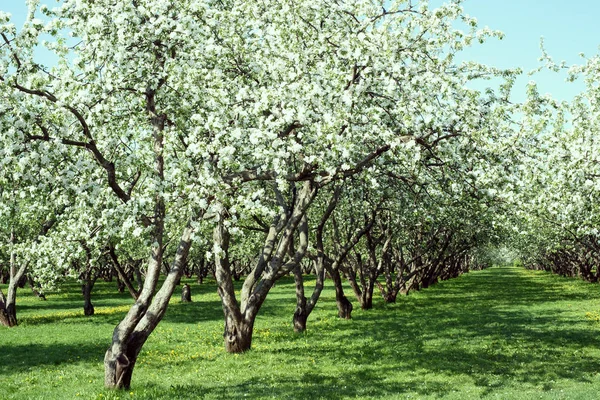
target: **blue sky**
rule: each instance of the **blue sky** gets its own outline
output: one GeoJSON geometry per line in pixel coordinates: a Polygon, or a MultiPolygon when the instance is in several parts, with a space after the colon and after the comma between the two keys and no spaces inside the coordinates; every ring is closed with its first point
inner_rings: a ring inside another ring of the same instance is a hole
{"type": "MultiPolygon", "coordinates": [[[[503,41],[490,40],[483,45],[476,45],[465,51],[463,58],[502,68],[521,67],[526,73],[540,65],[538,59],[541,54],[539,47],[540,37],[544,37],[546,50],[557,61],[565,60],[569,65],[582,62],[578,55],[582,52],[589,56],[596,54],[600,43],[600,1],[596,0],[526,0],[466,0],[463,5],[466,13],[477,18],[481,27],[486,26],[503,31],[506,35],[503,41]]],[[[532,77],[525,75],[518,80],[514,96],[515,100],[523,100],[525,84],[530,80],[538,81],[541,93],[550,92],[558,99],[569,99],[582,89],[582,85],[564,82],[565,76],[547,72],[543,72],[532,77]]],[[[18,25],[24,20],[26,12],[25,0],[0,0],[0,10],[12,13],[18,25]]],[[[432,7],[440,5],[448,0],[429,0],[432,7]]],[[[41,1],[51,6],[56,3],[52,0],[41,1]]]]}
{"type": "MultiPolygon", "coordinates": [[[[503,40],[489,40],[482,45],[476,45],[465,51],[464,58],[503,68],[522,67],[525,73],[517,82],[514,98],[520,100],[524,99],[525,85],[531,80],[536,80],[542,93],[552,93],[557,99],[569,99],[584,88],[582,84],[565,82],[565,75],[546,71],[532,77],[525,74],[541,65],[538,60],[541,55],[539,38],[544,37],[545,47],[550,56],[557,62],[565,60],[569,65],[583,62],[578,53],[585,53],[587,57],[597,54],[600,43],[600,1],[596,0],[502,0],[466,0],[463,5],[465,13],[477,18],[481,27],[487,26],[504,32],[506,36],[503,40]]],[[[434,6],[442,4],[445,0],[431,0],[430,4],[434,6]]]]}

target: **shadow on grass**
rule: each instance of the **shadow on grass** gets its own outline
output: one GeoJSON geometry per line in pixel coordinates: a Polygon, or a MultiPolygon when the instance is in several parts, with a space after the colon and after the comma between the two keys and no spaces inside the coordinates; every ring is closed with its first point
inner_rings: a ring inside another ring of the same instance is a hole
{"type": "Polygon", "coordinates": [[[0,353],[0,376],[7,375],[37,368],[45,368],[66,363],[83,362],[101,362],[109,343],[98,343],[80,342],[71,344],[59,343],[34,343],[26,345],[20,345],[2,346],[0,353]]]}
{"type": "Polygon", "coordinates": [[[193,324],[216,320],[218,321],[223,320],[223,309],[220,301],[193,301],[190,303],[185,303],[177,302],[170,304],[166,314],[164,320],[173,323],[180,323],[193,324]]]}
{"type": "MultiPolygon", "coordinates": [[[[247,372],[233,358],[222,357],[220,369],[235,371],[236,379],[227,382],[197,381],[167,387],[152,383],[143,388],[147,398],[274,398],[318,398],[337,399],[357,397],[388,397],[408,393],[424,396],[442,397],[452,394],[465,380],[480,391],[475,396],[497,395],[506,387],[532,386],[549,391],[556,380],[566,379],[579,383],[589,383],[591,376],[600,371],[600,356],[588,351],[598,339],[598,328],[576,319],[566,306],[556,306],[556,302],[577,302],[597,299],[598,286],[508,268],[501,268],[470,274],[451,281],[441,283],[419,293],[398,299],[398,304],[385,305],[379,298],[373,311],[356,310],[352,321],[337,320],[331,286],[327,289],[317,311],[308,321],[308,333],[294,336],[290,327],[272,323],[292,316],[294,305],[293,279],[284,279],[267,299],[260,314],[261,322],[270,335],[255,335],[254,350],[236,360],[255,364],[247,372]]],[[[71,362],[74,355],[85,355],[87,361],[99,361],[107,346],[77,343],[72,345],[3,346],[0,350],[0,373],[71,362]]],[[[165,317],[165,323],[194,324],[223,320],[221,305],[216,297],[203,297],[214,289],[214,285],[191,287],[198,300],[188,304],[172,303],[165,317]]],[[[116,314],[92,317],[100,323],[115,323],[116,314]]]]}
{"type": "Polygon", "coordinates": [[[386,375],[377,370],[366,369],[362,371],[347,373],[343,376],[310,373],[300,374],[292,379],[281,380],[276,382],[268,378],[254,378],[245,380],[241,383],[217,387],[210,387],[201,383],[180,385],[172,385],[167,391],[162,387],[149,384],[141,398],[156,399],[188,399],[219,398],[237,399],[242,398],[261,399],[265,398],[286,399],[328,399],[369,398],[388,397],[392,394],[411,392],[418,392],[423,395],[444,395],[452,392],[452,386],[441,382],[414,382],[403,384],[386,381],[386,375]],[[357,393],[357,386],[363,382],[368,382],[368,392],[362,391],[357,393]]]}
{"type": "MultiPolygon", "coordinates": [[[[353,322],[335,321],[334,325],[326,324],[321,327],[317,321],[309,321],[309,330],[312,323],[312,335],[321,336],[334,328],[337,345],[325,341],[308,350],[304,347],[286,346],[271,350],[273,354],[284,352],[288,358],[307,354],[325,354],[333,360],[353,360],[354,364],[371,371],[380,369],[371,376],[362,374],[352,377],[352,388],[367,387],[375,390],[374,397],[406,392],[416,392],[422,395],[446,396],[453,388],[431,379],[431,375],[470,379],[482,390],[481,395],[489,394],[509,384],[524,383],[539,386],[544,390],[552,390],[552,382],[560,378],[589,384],[589,377],[600,371],[600,360],[596,354],[588,354],[584,350],[598,341],[598,330],[578,320],[570,321],[566,312],[551,306],[555,301],[576,301],[597,299],[597,287],[585,284],[577,287],[577,291],[566,291],[563,278],[537,280],[511,269],[497,269],[490,271],[466,276],[451,282],[445,282],[409,298],[400,299],[397,305],[377,305],[388,312],[355,312],[353,322]],[[429,376],[422,379],[425,386],[407,381],[395,383],[392,388],[377,380],[390,375],[390,364],[403,375],[415,371],[425,371],[429,376]]],[[[338,388],[339,398],[353,395],[338,388]]],[[[321,386],[318,393],[327,388],[321,386]]],[[[328,397],[337,398],[335,393],[328,397]]]]}
{"type": "MultiPolygon", "coordinates": [[[[590,383],[589,377],[600,371],[600,360],[596,354],[587,354],[584,349],[597,341],[599,331],[578,320],[571,322],[564,307],[553,307],[554,302],[584,301],[598,299],[596,286],[557,277],[531,275],[521,270],[502,268],[467,275],[452,281],[444,282],[420,293],[399,299],[397,304],[386,305],[379,299],[372,311],[356,310],[352,322],[335,319],[335,308],[331,309],[332,318],[309,319],[309,334],[293,336],[284,328],[272,338],[255,338],[255,343],[260,343],[260,350],[279,370],[269,371],[270,377],[252,377],[245,380],[240,372],[241,383],[213,387],[201,383],[171,387],[168,392],[158,390],[154,395],[166,398],[201,398],[207,396],[226,398],[316,398],[339,399],[353,397],[387,397],[405,393],[415,393],[421,396],[444,397],[454,392],[461,381],[469,381],[480,390],[478,396],[497,394],[507,386],[525,384],[550,392],[556,380],[565,379],[581,383],[590,383]],[[289,365],[303,362],[307,356],[326,359],[334,365],[306,373],[306,364],[302,372],[290,379],[289,365]],[[570,284],[576,284],[576,290],[567,290],[570,284]]],[[[261,311],[261,317],[281,316],[283,309],[293,311],[293,282],[285,280],[277,285],[290,296],[270,296],[261,311]]],[[[333,299],[325,296],[319,304],[331,308],[333,299]]],[[[215,305],[215,317],[219,306],[215,305]]]]}
{"type": "MultiPolygon", "coordinates": [[[[117,324],[134,302],[133,298],[127,293],[121,293],[111,286],[115,284],[111,282],[98,282],[92,294],[92,301],[96,310],[96,314],[92,316],[84,316],[83,311],[84,298],[80,293],[80,285],[70,284],[64,285],[61,292],[49,292],[46,301],[35,298],[23,288],[24,293],[19,295],[17,306],[17,315],[20,325],[26,326],[57,323],[87,322],[117,324]],[[28,298],[25,303],[22,298],[28,298]]],[[[190,303],[183,304],[177,301],[177,288],[165,320],[176,323],[195,323],[222,319],[223,314],[220,301],[213,301],[197,300],[190,303]]],[[[200,298],[206,294],[216,290],[214,284],[208,284],[198,285],[191,281],[194,297],[200,298]]]]}

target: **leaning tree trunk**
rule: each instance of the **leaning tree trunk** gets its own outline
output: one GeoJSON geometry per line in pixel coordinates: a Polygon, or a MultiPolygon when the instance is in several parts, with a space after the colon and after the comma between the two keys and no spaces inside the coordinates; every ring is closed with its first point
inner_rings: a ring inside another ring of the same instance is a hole
{"type": "MultiPolygon", "coordinates": [[[[159,291],[155,294],[163,262],[164,244],[164,233],[166,210],[165,199],[159,191],[155,193],[154,214],[151,220],[152,228],[152,241],[151,255],[144,284],[135,302],[125,317],[115,328],[113,332],[112,343],[106,352],[104,360],[105,372],[105,387],[110,388],[128,389],[131,385],[131,379],[138,355],[148,337],[162,319],[167,308],[169,300],[181,275],[188,256],[193,230],[190,221],[184,230],[176,254],[175,259],[159,291]]],[[[158,114],[156,106],[156,89],[148,89],[146,93],[146,110],[149,114],[153,130],[153,134],[155,161],[155,176],[158,181],[164,182],[164,131],[167,118],[166,114],[158,114]]]]}
{"type": "Polygon", "coordinates": [[[254,321],[265,299],[276,280],[295,269],[303,259],[308,245],[308,224],[306,216],[306,211],[316,195],[317,190],[311,181],[305,181],[301,190],[297,192],[293,205],[289,210],[286,206],[281,214],[276,216],[268,231],[261,255],[254,269],[247,274],[240,295],[240,303],[238,303],[233,282],[233,273],[229,257],[229,251],[230,237],[222,215],[213,232],[213,239],[215,246],[215,275],[218,286],[218,292],[221,297],[225,320],[225,328],[224,332],[225,348],[228,352],[239,353],[249,350],[251,346],[254,321]],[[299,241],[298,249],[294,249],[294,239],[297,234],[299,241]]]}
{"type": "Polygon", "coordinates": [[[29,274],[28,279],[29,285],[31,290],[34,295],[40,299],[45,301],[47,300],[40,286],[34,281],[32,276],[30,275],[29,274]]]}
{"type": "Polygon", "coordinates": [[[160,232],[154,234],[156,241],[152,249],[152,256],[149,262],[147,280],[138,298],[125,317],[114,329],[111,345],[106,352],[104,361],[105,371],[105,386],[108,388],[129,389],[131,384],[131,379],[137,356],[143,345],[135,333],[136,328],[146,314],[150,306],[160,273],[163,253],[162,248],[162,218],[160,218],[159,227],[154,228],[160,232]]]}
{"type": "MultiPolygon", "coordinates": [[[[114,246],[110,245],[108,248],[110,257],[112,261],[113,270],[117,272],[117,277],[118,289],[121,294],[126,286],[133,299],[137,299],[141,286],[138,280],[138,289],[134,288],[132,283],[120,262],[116,253],[116,250],[114,246]]],[[[136,270],[139,271],[139,266],[136,270]]]]}
{"type": "Polygon", "coordinates": [[[162,319],[167,309],[169,300],[183,271],[183,266],[188,255],[193,230],[189,224],[184,231],[176,255],[166,279],[153,299],[152,295],[157,284],[161,266],[162,248],[160,243],[153,248],[153,256],[148,267],[148,272],[140,295],[126,316],[114,330],[112,342],[105,355],[104,363],[105,369],[105,384],[107,388],[130,389],[133,371],[140,351],[147,339],[162,319]]]}

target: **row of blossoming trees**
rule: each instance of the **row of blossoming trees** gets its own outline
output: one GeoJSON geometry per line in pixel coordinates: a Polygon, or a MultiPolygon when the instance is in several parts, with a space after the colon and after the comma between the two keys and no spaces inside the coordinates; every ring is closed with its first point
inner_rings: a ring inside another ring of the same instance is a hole
{"type": "Polygon", "coordinates": [[[334,281],[339,317],[351,318],[352,304],[345,291],[351,290],[362,308],[370,308],[376,292],[392,303],[396,296],[457,275],[482,263],[482,249],[502,236],[507,203],[498,192],[510,183],[506,172],[514,167],[511,111],[507,98],[516,72],[500,71],[473,63],[458,63],[455,55],[471,43],[500,33],[478,29],[474,20],[463,15],[458,1],[431,11],[425,3],[366,1],[312,1],[66,0],[53,11],[30,0],[30,15],[22,28],[16,29],[6,14],[0,13],[0,259],[10,282],[7,294],[0,292],[0,323],[14,326],[18,320],[15,307],[17,282],[25,276],[45,286],[68,274],[80,278],[87,288],[86,315],[94,312],[89,296],[94,279],[106,268],[114,269],[136,301],[114,331],[105,358],[105,386],[129,388],[139,351],[162,318],[184,270],[191,265],[211,263],[224,309],[226,351],[243,352],[251,347],[253,323],[270,289],[283,275],[295,276],[297,305],[293,320],[296,331],[303,331],[318,299],[326,276],[334,281]],[[482,93],[467,87],[472,79],[502,78],[499,90],[482,93]],[[42,44],[56,56],[53,66],[39,65],[34,55],[42,44]],[[241,267],[245,272],[241,292],[235,293],[233,281],[241,267]],[[307,272],[316,275],[316,285],[305,288],[303,277],[307,272]]]}
{"type": "Polygon", "coordinates": [[[524,156],[523,166],[515,178],[530,189],[514,197],[521,204],[518,208],[520,227],[512,237],[512,245],[519,250],[525,267],[550,271],[564,276],[579,277],[591,282],[598,282],[600,275],[600,238],[598,205],[600,184],[600,152],[598,130],[600,119],[599,89],[600,57],[595,57],[585,58],[583,64],[568,68],[563,65],[557,65],[547,56],[548,67],[556,71],[567,70],[568,80],[581,82],[585,85],[584,90],[571,101],[558,102],[549,95],[540,96],[534,83],[530,84],[528,100],[525,105],[528,117],[522,127],[524,156]]]}

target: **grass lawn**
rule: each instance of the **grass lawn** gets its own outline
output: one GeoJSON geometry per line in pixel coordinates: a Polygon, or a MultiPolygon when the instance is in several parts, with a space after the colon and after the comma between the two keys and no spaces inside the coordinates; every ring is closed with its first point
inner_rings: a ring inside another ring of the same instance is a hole
{"type": "Polygon", "coordinates": [[[308,333],[296,336],[290,327],[295,304],[293,280],[280,281],[267,298],[256,324],[252,351],[242,355],[228,355],[223,350],[221,306],[213,282],[198,285],[192,282],[193,304],[183,304],[173,298],[165,318],[144,346],[134,373],[131,392],[114,392],[103,390],[103,359],[112,331],[131,303],[130,295],[116,293],[115,283],[98,282],[93,297],[97,315],[83,317],[81,293],[76,284],[48,295],[46,303],[31,296],[28,289],[20,289],[18,301],[19,326],[11,329],[0,327],[0,399],[185,399],[262,398],[317,399],[375,398],[450,399],[596,399],[600,397],[600,286],[581,281],[510,267],[502,267],[468,274],[399,299],[396,304],[386,306],[379,297],[371,311],[355,310],[351,321],[337,319],[333,289],[328,285],[308,322],[308,333]]]}

